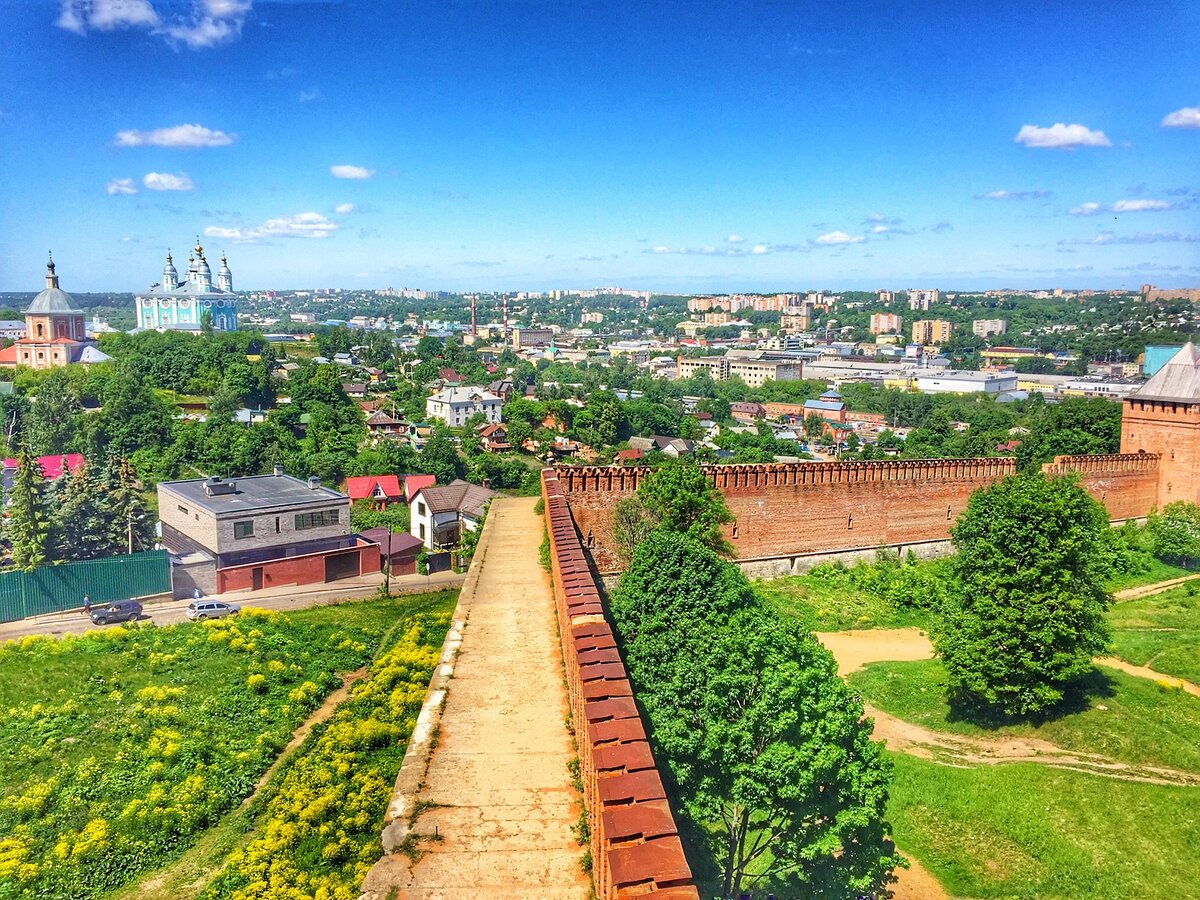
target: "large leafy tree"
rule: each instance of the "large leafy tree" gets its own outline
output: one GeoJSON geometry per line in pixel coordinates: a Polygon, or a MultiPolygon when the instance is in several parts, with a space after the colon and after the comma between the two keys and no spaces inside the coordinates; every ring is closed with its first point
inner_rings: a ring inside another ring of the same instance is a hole
{"type": "Polygon", "coordinates": [[[24,420],[24,437],[26,446],[34,457],[66,453],[72,446],[77,432],[76,415],[81,407],[65,369],[57,368],[50,373],[36,389],[34,400],[24,420]]]}
{"type": "Polygon", "coordinates": [[[1186,562],[1191,562],[1200,557],[1200,505],[1186,501],[1176,501],[1166,505],[1161,513],[1152,513],[1148,522],[1148,532],[1154,554],[1160,558],[1186,562]]]}
{"type": "Polygon", "coordinates": [[[803,891],[804,896],[866,896],[882,891],[898,861],[884,819],[890,768],[879,744],[872,743],[860,700],[840,680],[831,657],[811,635],[761,608],[741,571],[688,537],[659,530],[643,540],[613,596],[612,608],[637,694],[651,724],[654,743],[679,788],[683,815],[709,840],[709,849],[721,872],[724,896],[731,898],[758,881],[803,891]]]}
{"type": "Polygon", "coordinates": [[[438,433],[429,439],[420,452],[419,457],[422,471],[435,475],[439,484],[446,484],[462,477],[464,470],[464,465],[457,452],[451,439],[447,435],[438,433]]]}
{"type": "Polygon", "coordinates": [[[721,530],[721,526],[734,521],[723,496],[698,465],[691,463],[672,463],[657,467],[648,474],[638,489],[638,497],[650,515],[661,528],[688,536],[710,549],[727,553],[732,550],[721,530]]]}
{"type": "Polygon", "coordinates": [[[934,646],[948,668],[950,702],[964,708],[1008,716],[1025,716],[1049,712],[1092,667],[1092,657],[1106,649],[1110,633],[1103,613],[1110,600],[1103,583],[1104,538],[1108,525],[1105,509],[1070,478],[1049,478],[1039,474],[1011,476],[973,494],[951,534],[957,553],[951,562],[950,593],[943,618],[934,629],[934,646]]]}

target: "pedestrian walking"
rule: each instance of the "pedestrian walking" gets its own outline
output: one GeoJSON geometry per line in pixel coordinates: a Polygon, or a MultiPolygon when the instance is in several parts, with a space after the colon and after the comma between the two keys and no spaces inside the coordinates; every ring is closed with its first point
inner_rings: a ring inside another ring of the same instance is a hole
{"type": "Polygon", "coordinates": [[[91,604],[90,596],[85,594],[83,599],[82,608],[83,613],[86,615],[90,614],[91,604]]]}

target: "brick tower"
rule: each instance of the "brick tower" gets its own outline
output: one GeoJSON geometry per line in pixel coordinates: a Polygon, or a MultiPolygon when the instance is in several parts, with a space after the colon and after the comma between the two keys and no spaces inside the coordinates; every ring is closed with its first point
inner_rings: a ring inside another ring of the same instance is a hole
{"type": "Polygon", "coordinates": [[[1125,399],[1122,420],[1121,453],[1149,452],[1161,454],[1157,502],[1158,509],[1175,500],[1200,501],[1200,351],[1190,342],[1184,346],[1139,390],[1125,399]]]}

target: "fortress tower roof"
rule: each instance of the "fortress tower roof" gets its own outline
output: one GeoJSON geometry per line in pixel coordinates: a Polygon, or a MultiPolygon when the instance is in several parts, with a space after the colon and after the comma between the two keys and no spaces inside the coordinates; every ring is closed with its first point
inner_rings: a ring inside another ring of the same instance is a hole
{"type": "Polygon", "coordinates": [[[1131,396],[1140,400],[1155,399],[1189,403],[1200,403],[1200,352],[1193,343],[1189,342],[1182,347],[1160,370],[1131,396]]]}

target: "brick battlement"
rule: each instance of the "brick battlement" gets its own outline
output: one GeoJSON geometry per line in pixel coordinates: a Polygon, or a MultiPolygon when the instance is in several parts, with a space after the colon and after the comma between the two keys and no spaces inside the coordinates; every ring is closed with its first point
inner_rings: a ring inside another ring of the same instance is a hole
{"type": "Polygon", "coordinates": [[[605,900],[650,895],[661,900],[699,900],[665,791],[612,629],[605,620],[601,597],[575,527],[560,478],[551,468],[542,470],[542,490],[551,550],[551,569],[568,690],[580,760],[580,772],[588,818],[596,897],[605,900]]]}
{"type": "MultiPolygon", "coordinates": [[[[738,561],[765,560],[845,552],[866,552],[879,547],[936,546],[948,541],[951,528],[974,491],[1017,472],[1015,458],[993,458],[773,464],[705,465],[702,470],[723,494],[735,521],[724,529],[738,561]]],[[[614,573],[622,567],[611,532],[614,503],[636,492],[649,467],[561,466],[554,470],[590,559],[601,573],[614,573]]],[[[1051,475],[1078,473],[1082,486],[1105,505],[1113,521],[1144,517],[1164,496],[1173,497],[1169,480],[1160,486],[1162,458],[1154,452],[1089,456],[1061,456],[1043,468],[1051,475]]]]}
{"type": "Polygon", "coordinates": [[[1043,471],[1050,475],[1062,475],[1075,472],[1085,476],[1102,473],[1148,473],[1157,471],[1161,461],[1161,455],[1156,453],[1125,453],[1119,454],[1080,456],[1056,456],[1052,463],[1048,463],[1043,466],[1043,471]]]}
{"type": "MultiPolygon", "coordinates": [[[[759,464],[705,465],[701,467],[710,480],[721,489],[817,485],[842,483],[913,481],[956,479],[997,479],[1016,472],[1016,459],[1005,457],[992,458],[866,461],[862,462],[816,462],[759,464]]],[[[555,471],[568,495],[583,491],[635,492],[650,468],[646,467],[589,466],[558,466],[555,471]]]]}

